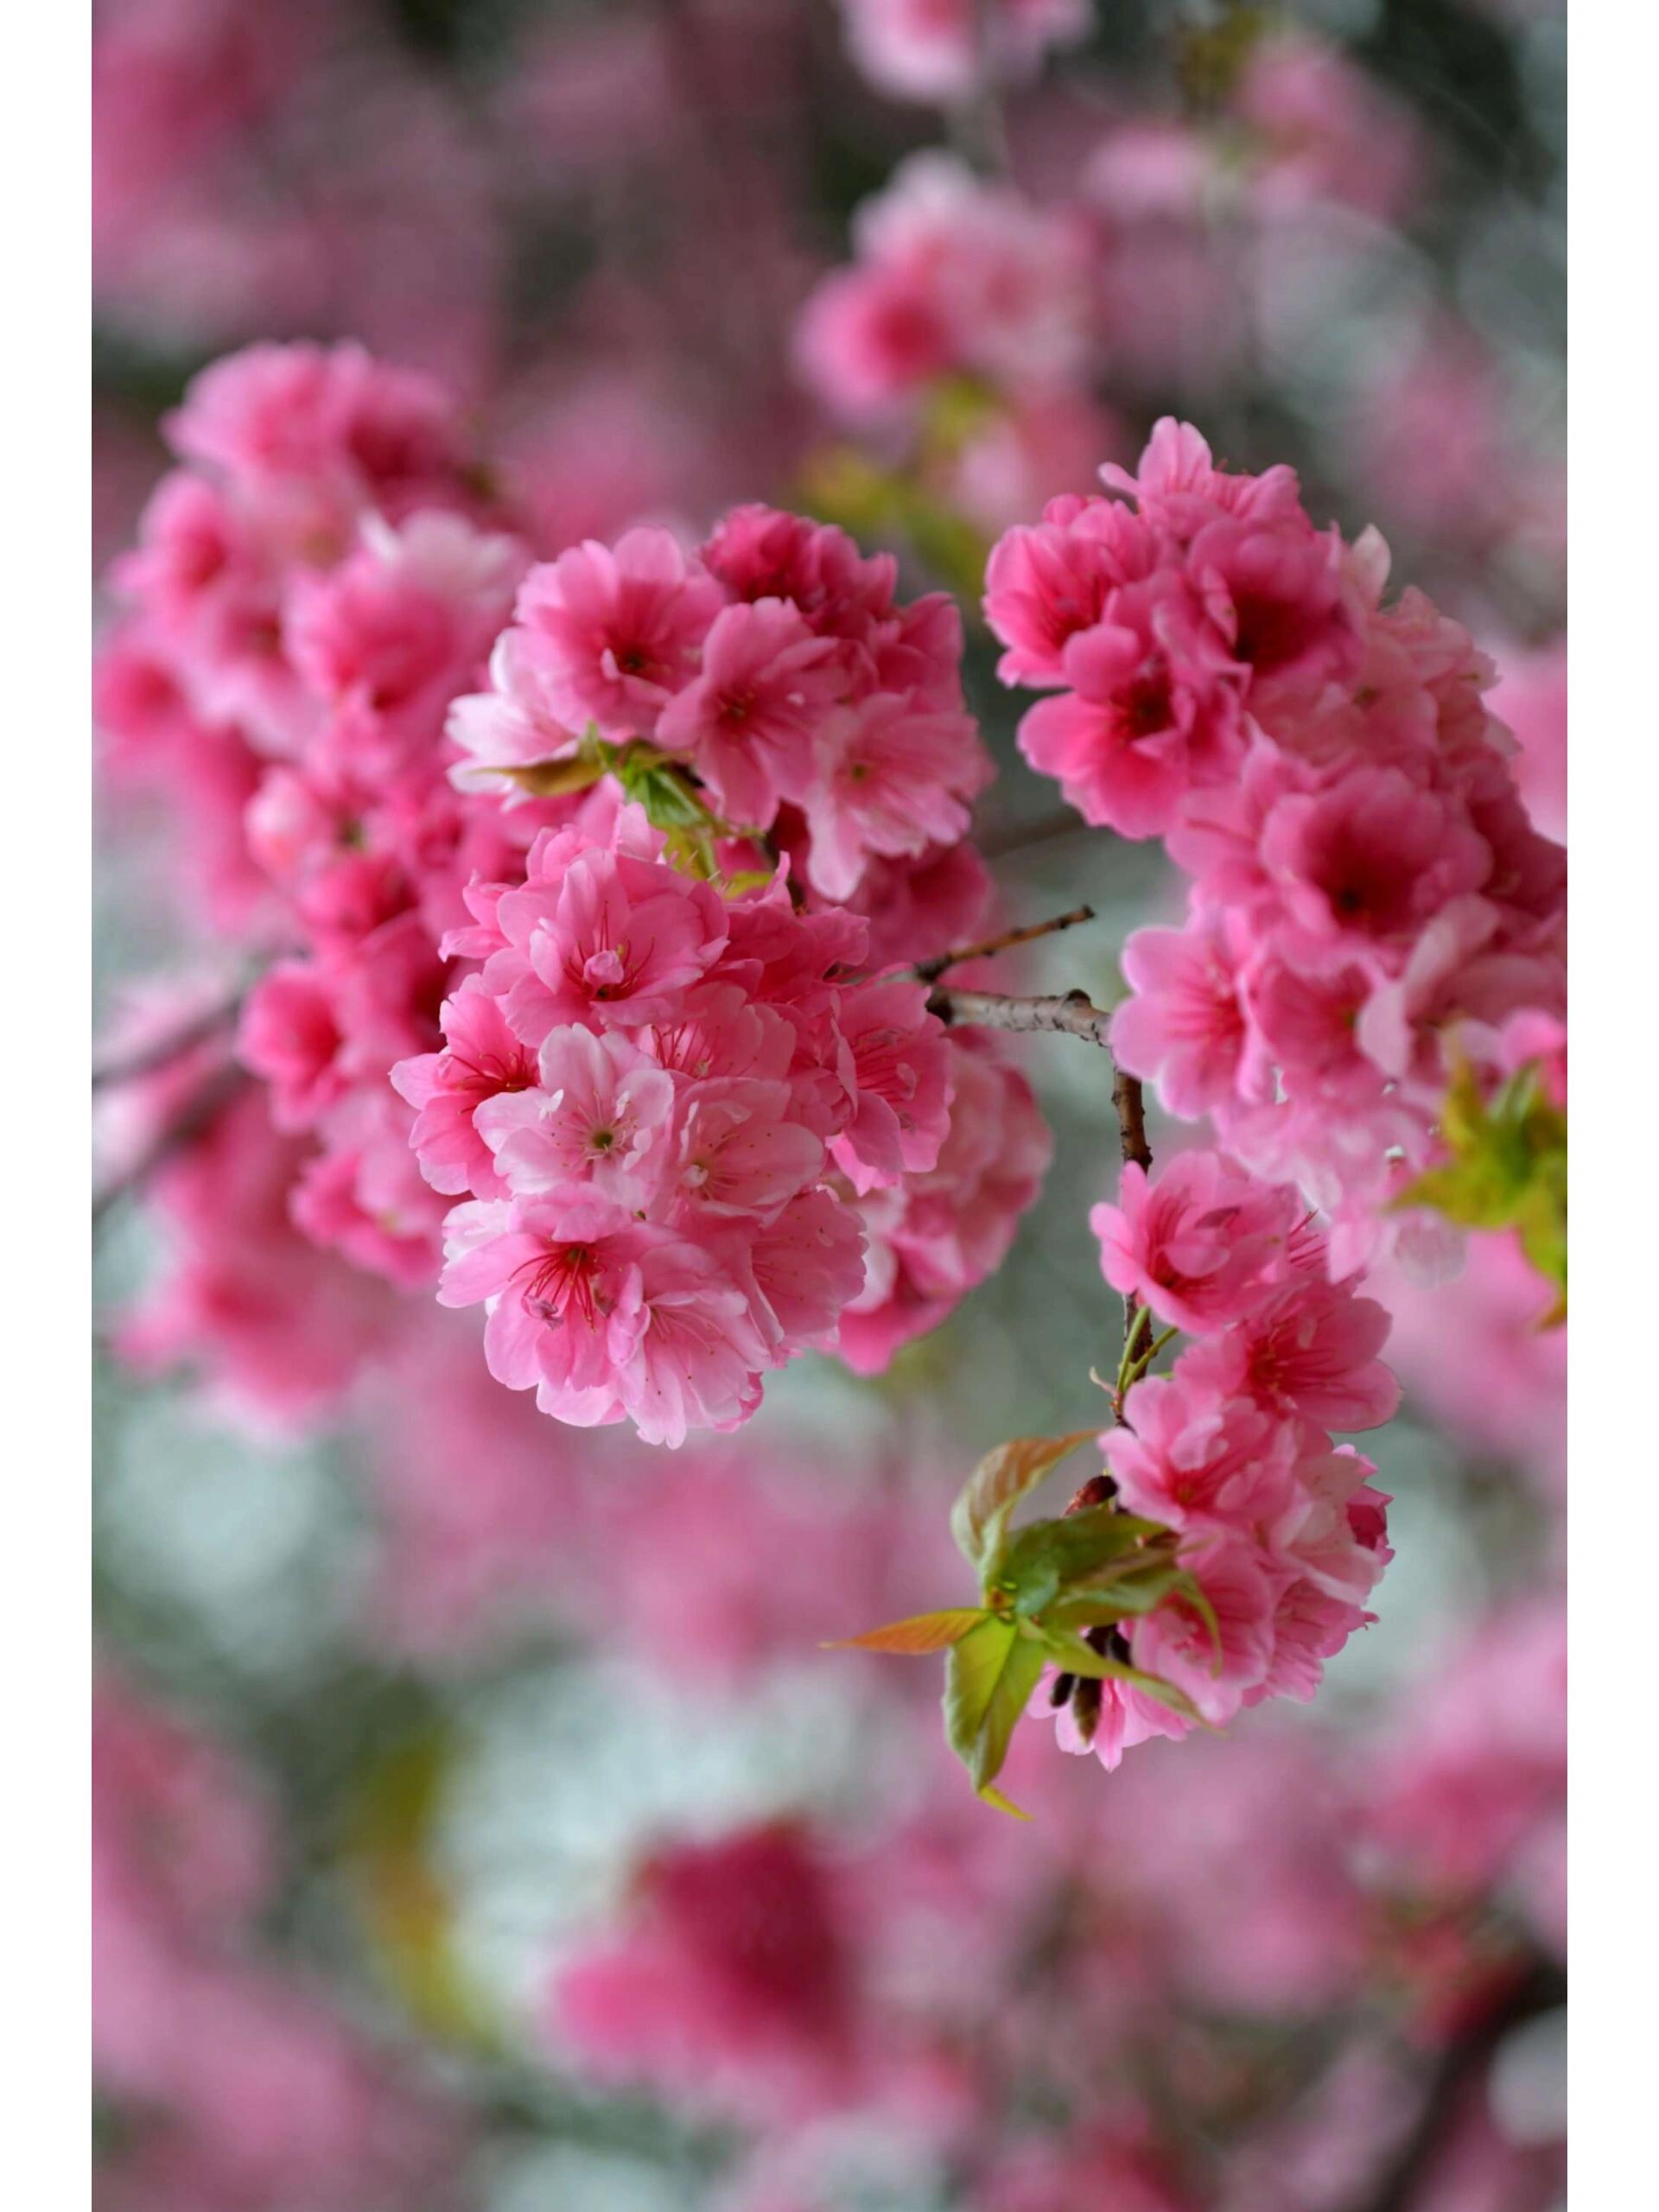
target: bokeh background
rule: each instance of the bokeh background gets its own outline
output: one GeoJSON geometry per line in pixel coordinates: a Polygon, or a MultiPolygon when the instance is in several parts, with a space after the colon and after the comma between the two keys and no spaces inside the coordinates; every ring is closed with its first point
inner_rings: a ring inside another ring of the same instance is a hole
{"type": "MultiPolygon", "coordinates": [[[[139,1374],[120,1349],[168,1263],[118,1084],[101,1088],[95,1476],[99,2201],[112,2212],[1550,2212],[1562,2184],[1563,1339],[1508,1243],[1482,1239],[1453,1285],[1390,1287],[1407,1409],[1376,1443],[1398,1557],[1313,1709],[1248,1718],[1224,1738],[1144,1747],[1113,1777],[1027,1728],[1010,1786],[1039,1817],[1021,1829],[976,1804],[938,1738],[934,1667],[821,1651],[820,1643],[957,1588],[944,1516],[967,1466],[1002,1436],[1083,1426],[1116,1324],[1084,1217],[1113,1179],[1116,1137],[1095,1055],[1041,1039],[1024,1056],[1057,1136],[1056,1166],[1006,1268],[876,1382],[798,1362],[738,1437],[671,1455],[556,1427],[488,1381],[473,1317],[404,1300],[376,1357],[308,1424],[276,1424],[185,1360],[139,1374]]],[[[658,518],[695,533],[739,499],[803,506],[898,550],[913,585],[974,590],[988,540],[1182,412],[1236,465],[1296,464],[1315,518],[1381,526],[1396,560],[1493,653],[1538,824],[1565,836],[1563,12],[1547,0],[1332,0],[1290,10],[1195,0],[1016,0],[1001,71],[981,67],[999,7],[910,0],[99,0],[94,9],[95,565],[124,545],[165,461],[156,424],[202,363],[252,339],[348,336],[447,378],[528,499],[541,550],[658,518]],[[1067,279],[1000,349],[882,323],[884,207],[923,154],[993,196],[1015,289],[1064,235],[1067,279]]],[[[1152,852],[1058,825],[974,634],[971,695],[1003,771],[979,818],[1015,918],[1090,901],[1101,921],[1023,958],[1017,986],[1116,995],[1116,947],[1176,897],[1152,852]]],[[[165,797],[111,775],[99,804],[98,1023],[107,1037],[213,964],[192,844],[165,797]]]]}

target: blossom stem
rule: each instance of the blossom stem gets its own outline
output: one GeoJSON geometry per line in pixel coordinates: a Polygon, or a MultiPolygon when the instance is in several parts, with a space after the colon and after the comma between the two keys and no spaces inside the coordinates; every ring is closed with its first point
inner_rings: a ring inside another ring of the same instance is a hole
{"type": "Polygon", "coordinates": [[[918,981],[932,982],[953,967],[981,958],[988,957],[1087,923],[1096,918],[1094,908],[1084,905],[1046,921],[1006,931],[990,938],[918,962],[908,971],[918,981]]]}

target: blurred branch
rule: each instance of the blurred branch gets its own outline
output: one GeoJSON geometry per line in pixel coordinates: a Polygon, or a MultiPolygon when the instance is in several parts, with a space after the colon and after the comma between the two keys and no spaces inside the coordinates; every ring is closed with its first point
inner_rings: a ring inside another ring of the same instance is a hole
{"type": "Polygon", "coordinates": [[[233,1065],[216,1071],[132,1161],[93,1195],[91,1213],[92,1227],[96,1233],[111,1209],[124,1198],[137,1191],[160,1165],[206,1131],[250,1079],[244,1069],[233,1065]]]}
{"type": "Polygon", "coordinates": [[[1411,2212],[1444,2152],[1467,2096],[1502,2042],[1516,2028],[1565,2004],[1567,1978],[1554,1963],[1540,1960],[1487,2014],[1446,2045],[1428,2082],[1416,2123],[1395,2154],[1375,2188],[1357,2204],[1356,2212],[1411,2212]]]}
{"type": "Polygon", "coordinates": [[[93,1090],[125,1082],[156,1071],[236,1021],[251,987],[251,979],[245,979],[222,998],[194,1015],[171,1032],[140,1045],[125,1053],[115,1052],[92,1062],[90,1078],[93,1090]]]}
{"type": "Polygon", "coordinates": [[[998,87],[994,41],[996,0],[972,0],[976,56],[976,79],[971,91],[950,112],[950,137],[957,151],[976,170],[989,176],[1005,180],[1011,173],[1011,157],[1007,128],[998,87]]]}

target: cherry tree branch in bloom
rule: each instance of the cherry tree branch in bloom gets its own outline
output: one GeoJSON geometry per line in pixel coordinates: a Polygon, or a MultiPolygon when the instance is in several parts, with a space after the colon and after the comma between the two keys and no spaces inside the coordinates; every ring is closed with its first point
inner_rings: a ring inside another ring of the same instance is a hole
{"type": "Polygon", "coordinates": [[[916,963],[907,972],[918,981],[933,982],[953,967],[999,954],[1087,923],[1096,918],[1095,910],[1085,904],[1065,913],[1040,923],[1007,930],[990,938],[916,963]]]}
{"type": "Polygon", "coordinates": [[[1019,1033],[1062,1033],[1107,1050],[1110,1014],[1096,1007],[1080,988],[1057,995],[1017,996],[966,990],[934,990],[929,1000],[929,1010],[946,1026],[969,1026],[1019,1033]]]}

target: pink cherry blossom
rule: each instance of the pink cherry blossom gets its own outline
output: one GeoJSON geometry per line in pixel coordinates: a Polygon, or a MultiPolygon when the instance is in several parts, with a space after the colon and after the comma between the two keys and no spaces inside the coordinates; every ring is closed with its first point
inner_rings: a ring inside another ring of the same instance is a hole
{"type": "Polygon", "coordinates": [[[1211,1725],[1224,1725],[1238,1713],[1248,1693],[1263,1682],[1272,1663],[1274,1647],[1273,1583],[1245,1540],[1223,1533],[1183,1552],[1183,1563],[1194,1576],[1208,1605],[1208,1616],[1179,1591],[1135,1627],[1129,1642],[1138,1666],[1183,1691],[1211,1725]]]}
{"type": "Polygon", "coordinates": [[[1112,1050],[1119,1065],[1155,1084],[1169,1111],[1192,1120],[1227,1105],[1236,1096],[1260,1096],[1267,1076],[1246,1010],[1244,966],[1241,953],[1248,935],[1226,914],[1205,914],[1185,930],[1147,929],[1135,931],[1124,946],[1122,964],[1134,994],[1114,1012],[1111,1032],[1112,1050]]]}
{"type": "Polygon", "coordinates": [[[681,1843],[661,1851],[639,1873],[633,1910],[617,1932],[573,1952],[558,1967],[551,1993],[552,2024],[600,2080],[648,2082],[737,2111],[800,2113],[837,2103],[850,2088],[854,1957],[845,1907],[835,1877],[794,1827],[780,1823],[749,1828],[709,1844],[681,1843]]]}
{"type": "Polygon", "coordinates": [[[1256,1308],[1230,1330],[1184,1354],[1184,1370],[1223,1389],[1336,1430],[1360,1430],[1381,1426],[1393,1417],[1400,1400],[1399,1384],[1377,1356],[1389,1333],[1389,1316],[1374,1299],[1356,1296],[1351,1288],[1306,1271],[1268,1291],[1256,1308]]]}
{"type": "Polygon", "coordinates": [[[613,550],[593,539],[530,572],[519,591],[515,619],[524,634],[523,657],[558,721],[580,730],[591,720],[607,738],[651,736],[664,706],[693,675],[695,655],[721,607],[719,585],[688,561],[671,532],[643,527],[626,533],[613,550]]]}
{"type": "Polygon", "coordinates": [[[401,1096],[417,1110],[409,1135],[424,1175],[435,1189],[454,1196],[468,1192],[481,1198],[503,1195],[489,1146],[476,1118],[480,1109],[494,1099],[525,1092],[537,1081],[536,1059],[508,1027],[499,1004],[475,976],[467,978],[445,1002],[441,1014],[445,1048],[398,1062],[391,1069],[391,1080],[401,1096]]]}
{"type": "Polygon", "coordinates": [[[1241,1319],[1261,1302],[1300,1211],[1293,1192],[1264,1185],[1217,1154],[1198,1150],[1177,1154],[1151,1181],[1135,1162],[1123,1167],[1118,1205],[1100,1204],[1090,1211],[1090,1225],[1100,1243],[1102,1271],[1115,1289],[1141,1298],[1162,1320],[1204,1333],[1241,1319]]]}
{"type": "Polygon", "coordinates": [[[846,685],[831,640],[813,636],[799,613],[785,601],[759,600],[727,607],[715,618],[703,643],[700,673],[665,709],[658,727],[658,740],[669,749],[693,753],[728,820],[764,830],[774,820],[780,795],[800,796],[810,779],[812,737],[822,716],[846,685]]]}
{"type": "Polygon", "coordinates": [[[1101,1440],[1104,1457],[1128,1510],[1173,1527],[1198,1531],[1212,1527],[1243,1529],[1274,1519],[1291,1504],[1298,1439],[1292,1428],[1241,1394],[1230,1394],[1202,1377],[1191,1352],[1173,1377],[1149,1376],[1135,1384],[1126,1396],[1123,1425],[1105,1433],[1101,1440]]]}
{"type": "Polygon", "coordinates": [[[1023,1215],[1035,1201],[1052,1155],[1052,1142],[1026,1078],[1003,1060],[989,1040],[965,1029],[947,1032],[951,1105],[949,1130],[934,1168],[907,1176],[896,1186],[872,1191],[858,1207],[869,1243],[864,1285],[842,1317],[841,1357],[859,1373],[881,1373],[901,1345],[939,1325],[961,1297],[1001,1265],[1023,1215]]]}
{"type": "Polygon", "coordinates": [[[293,961],[275,964],[251,992],[239,1023],[238,1050],[245,1065],[270,1084],[272,1118],[280,1128],[300,1130],[314,1125],[346,1092],[349,1079],[338,1062],[344,1040],[334,996],[324,973],[315,963],[293,961]]]}
{"type": "Polygon", "coordinates": [[[727,940],[727,924],[719,897],[709,886],[629,854],[593,846],[503,899],[498,910],[510,942],[483,971],[489,988],[504,994],[508,1021],[524,1041],[538,1046],[550,1029],[573,1020],[633,1027],[661,1019],[674,1007],[679,993],[709,970],[727,940]]]}
{"type": "Polygon", "coordinates": [[[493,1157],[498,1185],[525,1198],[585,1183],[607,1198],[639,1211],[667,1170],[666,1150],[675,1101],[674,1082],[622,1031],[599,1033],[575,1026],[549,1032],[526,1082],[496,1090],[479,1102],[471,1117],[477,1137],[493,1157]]]}
{"type": "Polygon", "coordinates": [[[1320,794],[1282,798],[1269,815],[1262,833],[1262,858],[1281,886],[1297,933],[1295,946],[1324,961],[1406,939],[1453,894],[1478,889],[1491,870],[1491,849],[1445,798],[1416,787],[1397,770],[1358,767],[1320,794]]]}
{"type": "Polygon", "coordinates": [[[813,836],[809,867],[814,886],[830,899],[844,898],[855,889],[869,858],[920,855],[931,845],[954,843],[969,828],[969,803],[987,781],[990,769],[971,720],[957,712],[914,712],[905,696],[876,693],[830,715],[818,733],[808,808],[813,836]]]}
{"type": "Polygon", "coordinates": [[[1114,594],[1106,618],[1069,639],[1060,658],[1066,692],[1029,709],[1020,727],[1020,748],[1034,769],[1053,776],[1086,821],[1136,837],[1159,834],[1169,828],[1182,797],[1198,772],[1212,776],[1232,760],[1231,704],[1214,671],[1176,649],[1184,611],[1155,587],[1135,587],[1114,594]]]}
{"type": "Polygon", "coordinates": [[[935,1166],[949,1127],[950,1055],[943,1027],[928,1011],[926,987],[899,979],[873,982],[847,992],[842,999],[839,1026],[849,1065],[848,1081],[855,1101],[851,1120],[835,1147],[835,1157],[861,1193],[877,1185],[935,1166]]]}

